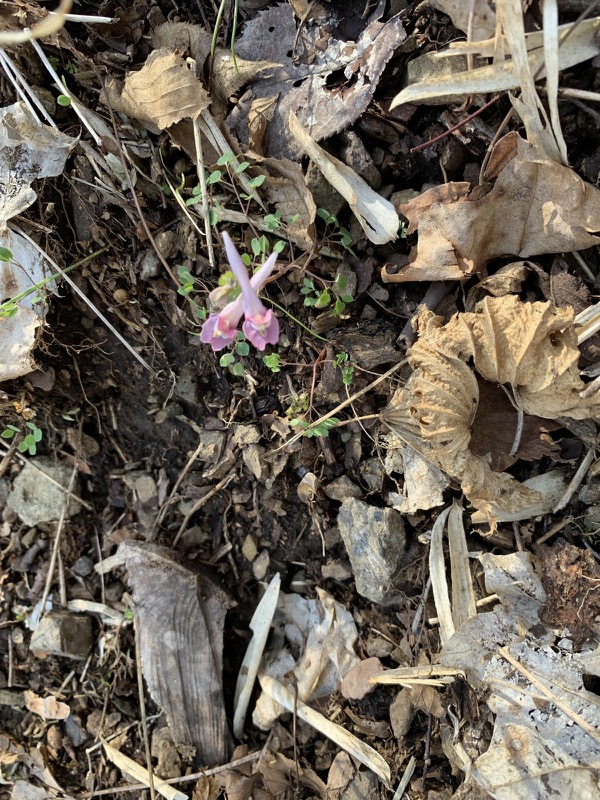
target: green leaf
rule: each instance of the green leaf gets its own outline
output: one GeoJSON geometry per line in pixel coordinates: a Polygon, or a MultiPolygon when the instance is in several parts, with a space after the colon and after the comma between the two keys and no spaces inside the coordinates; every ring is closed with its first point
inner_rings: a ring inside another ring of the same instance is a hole
{"type": "Polygon", "coordinates": [[[274,373],[280,372],[280,356],[276,353],[263,356],[263,361],[266,366],[274,373]]]}
{"type": "Polygon", "coordinates": [[[248,342],[242,341],[237,343],[235,350],[238,355],[242,357],[249,355],[250,349],[248,342]]]}
{"type": "Polygon", "coordinates": [[[235,360],[235,356],[231,353],[226,353],[220,357],[219,361],[220,367],[226,367],[232,364],[235,360]]]}
{"type": "Polygon", "coordinates": [[[338,290],[342,291],[346,288],[347,284],[347,277],[344,275],[338,275],[335,280],[335,286],[338,290]]]}
{"type": "Polygon", "coordinates": [[[248,267],[252,264],[252,260],[249,254],[245,253],[241,255],[241,258],[244,264],[248,267]]]}
{"type": "Polygon", "coordinates": [[[211,185],[220,182],[222,178],[222,171],[217,169],[211,172],[208,176],[206,181],[207,185],[211,185]]]}
{"type": "Polygon", "coordinates": [[[269,214],[264,217],[264,223],[268,226],[270,230],[274,231],[281,227],[281,223],[280,220],[281,216],[281,212],[277,212],[274,214],[269,214]]]}
{"type": "Polygon", "coordinates": [[[62,94],[60,94],[57,98],[57,102],[60,106],[65,107],[67,107],[71,105],[71,98],[66,95],[62,94]]]}
{"type": "Polygon", "coordinates": [[[335,303],[334,308],[334,314],[338,315],[338,316],[342,314],[346,308],[346,304],[342,300],[338,298],[335,303]]]}
{"type": "Polygon", "coordinates": [[[286,245],[286,243],[282,240],[278,240],[275,244],[273,248],[273,252],[277,253],[281,253],[284,249],[286,245]]]}
{"type": "Polygon", "coordinates": [[[240,362],[236,362],[232,367],[232,373],[237,376],[241,376],[244,374],[245,370],[243,364],[240,362]]]}
{"type": "Polygon", "coordinates": [[[6,429],[0,433],[0,437],[4,438],[5,439],[10,439],[14,437],[16,431],[15,430],[11,430],[9,425],[9,428],[6,429]]]}
{"type": "Polygon", "coordinates": [[[254,238],[251,241],[251,248],[255,256],[256,256],[260,255],[261,251],[260,239],[254,238]]]}
{"type": "MultiPolygon", "coordinates": [[[[250,188],[254,189],[260,187],[264,182],[267,176],[263,175],[259,175],[249,181],[250,188]]],[[[266,223],[266,216],[265,221],[266,223]]]]}
{"type": "Polygon", "coordinates": [[[235,154],[231,151],[227,151],[218,159],[217,164],[219,166],[225,166],[229,164],[235,158],[235,154]]]}
{"type": "Polygon", "coordinates": [[[316,301],[315,306],[317,308],[325,308],[330,304],[331,300],[331,296],[330,291],[326,289],[321,292],[316,301]]]}
{"type": "Polygon", "coordinates": [[[243,161],[234,170],[236,174],[238,174],[244,172],[249,166],[249,162],[245,161],[243,161]]]}
{"type": "Polygon", "coordinates": [[[353,302],[354,299],[352,295],[347,294],[343,294],[342,296],[341,294],[341,299],[344,303],[348,303],[353,302]]]}
{"type": "Polygon", "coordinates": [[[13,253],[7,248],[0,246],[0,262],[8,262],[13,260],[13,253]]]}
{"type": "Polygon", "coordinates": [[[352,383],[354,375],[354,368],[350,366],[342,368],[342,378],[344,385],[348,386],[352,383]]]}

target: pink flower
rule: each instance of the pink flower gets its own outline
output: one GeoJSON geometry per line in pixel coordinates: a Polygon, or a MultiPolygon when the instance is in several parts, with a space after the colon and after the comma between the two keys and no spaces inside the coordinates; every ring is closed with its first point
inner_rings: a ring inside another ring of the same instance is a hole
{"type": "Polygon", "coordinates": [[[217,314],[212,314],[202,327],[201,341],[210,345],[216,351],[221,350],[235,340],[240,319],[244,313],[246,318],[243,327],[243,331],[249,341],[260,351],[265,349],[266,344],[276,344],[279,338],[279,322],[270,310],[265,307],[257,295],[276,265],[277,256],[274,252],[250,279],[246,268],[233,243],[226,231],[222,235],[229,264],[240,286],[241,294],[236,300],[230,303],[217,314]]]}

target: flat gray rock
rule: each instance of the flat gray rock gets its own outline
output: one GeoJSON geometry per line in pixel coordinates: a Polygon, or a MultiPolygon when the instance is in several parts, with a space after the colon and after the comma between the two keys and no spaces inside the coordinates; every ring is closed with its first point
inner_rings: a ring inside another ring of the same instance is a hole
{"type": "MultiPolygon", "coordinates": [[[[12,490],[7,497],[7,503],[27,526],[33,527],[41,523],[59,519],[64,505],[66,494],[59,486],[44,476],[47,475],[66,489],[69,485],[73,468],[69,465],[57,463],[52,459],[43,456],[31,458],[14,480],[12,490]]],[[[81,511],[81,506],[72,496],[68,505],[67,516],[71,517],[81,511]]],[[[79,494],[80,484],[76,477],[72,493],[79,494]]]]}
{"type": "Polygon", "coordinates": [[[387,600],[392,590],[392,579],[398,567],[400,558],[405,548],[406,541],[402,514],[392,509],[375,507],[355,498],[347,498],[343,502],[338,515],[338,526],[346,547],[354,573],[357,592],[373,602],[381,603],[387,600]]]}

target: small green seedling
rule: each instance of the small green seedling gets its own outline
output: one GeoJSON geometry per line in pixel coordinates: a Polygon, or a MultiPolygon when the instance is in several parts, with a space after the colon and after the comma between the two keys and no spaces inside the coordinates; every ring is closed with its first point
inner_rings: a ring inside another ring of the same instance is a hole
{"type": "Polygon", "coordinates": [[[183,266],[179,265],[177,268],[178,278],[180,285],[177,291],[179,295],[185,296],[189,295],[194,288],[194,279],[190,272],[183,266]]]}
{"type": "Polygon", "coordinates": [[[299,428],[303,435],[308,438],[317,437],[324,437],[328,436],[330,430],[340,423],[340,419],[338,418],[332,417],[319,423],[310,429],[310,423],[305,420],[299,419],[293,419],[290,421],[290,425],[299,428]]]}
{"type": "Polygon", "coordinates": [[[249,355],[250,347],[242,332],[238,332],[237,339],[232,352],[225,353],[220,357],[219,362],[220,366],[224,368],[229,368],[233,375],[238,376],[244,375],[245,371],[245,367],[238,357],[242,358],[249,355]]]}
{"type": "Polygon", "coordinates": [[[340,369],[342,374],[343,385],[350,386],[353,380],[354,374],[354,367],[349,364],[349,354],[344,352],[336,354],[333,362],[335,367],[340,369]]]}
{"type": "Polygon", "coordinates": [[[281,371],[280,360],[280,356],[276,353],[263,356],[263,361],[266,367],[272,371],[270,372],[277,373],[281,371]]]}
{"type": "MultiPolygon", "coordinates": [[[[19,443],[17,448],[19,452],[23,453],[27,451],[33,456],[37,453],[37,444],[41,441],[43,434],[42,430],[32,422],[27,422],[26,427],[30,429],[30,433],[26,434],[23,440],[19,443]]],[[[17,427],[13,425],[9,425],[0,435],[3,439],[12,439],[16,434],[20,434],[21,430],[17,427]]]]}
{"type": "Polygon", "coordinates": [[[333,313],[339,316],[344,312],[348,303],[353,301],[353,296],[346,292],[347,280],[346,276],[339,274],[330,286],[326,286],[321,289],[316,287],[313,280],[309,278],[304,278],[303,287],[300,292],[304,297],[304,306],[319,309],[325,309],[330,305],[333,299],[335,299],[333,313]]]}
{"type": "Polygon", "coordinates": [[[340,245],[348,252],[355,257],[355,254],[350,246],[352,243],[352,238],[348,230],[340,225],[336,216],[329,213],[326,209],[318,208],[316,213],[318,217],[322,219],[328,227],[333,227],[334,231],[331,237],[329,237],[331,241],[340,245]]]}

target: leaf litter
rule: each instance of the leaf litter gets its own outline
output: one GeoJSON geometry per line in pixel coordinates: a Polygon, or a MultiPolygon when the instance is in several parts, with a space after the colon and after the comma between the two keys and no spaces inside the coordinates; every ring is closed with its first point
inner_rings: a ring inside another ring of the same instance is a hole
{"type": "MultiPolygon", "coordinates": [[[[300,153],[305,152],[350,207],[355,240],[401,249],[400,213],[419,237],[407,264],[395,274],[382,270],[383,282],[470,281],[466,298],[451,290],[447,309],[422,305],[412,319],[417,336],[407,352],[405,383],[380,416],[386,432],[386,460],[347,481],[369,511],[387,505],[403,513],[414,539],[390,583],[397,589],[416,562],[425,564],[425,575],[406,583],[412,599],[416,582],[423,599],[405,602],[398,588],[398,614],[379,603],[353,605],[342,560],[332,595],[313,580],[307,597],[303,573],[293,577],[294,592],[267,590],[270,606],[249,624],[256,638],[241,669],[234,733],[240,737],[256,674],[262,690],[251,719],[283,748],[291,746],[285,712],[298,716],[301,745],[310,741],[303,720],[374,772],[366,779],[343,752],[328,761],[316,747],[314,769],[330,769],[327,786],[313,769],[267,748],[255,768],[241,764],[249,749],[234,749],[228,729],[222,655],[230,599],[211,574],[246,559],[253,565],[231,589],[246,601],[273,566],[299,566],[287,552],[272,562],[268,537],[281,537],[281,526],[262,532],[267,508],[289,525],[294,501],[273,498],[274,481],[285,468],[306,463],[302,515],[324,542],[344,553],[322,502],[321,487],[330,485],[336,456],[329,439],[311,456],[291,445],[271,475],[269,443],[288,434],[290,424],[275,410],[263,426],[261,386],[249,364],[227,414],[210,422],[210,433],[220,433],[218,452],[202,475],[190,469],[202,446],[191,455],[169,498],[185,518],[174,540],[192,542],[211,570],[203,571],[151,542],[121,544],[140,627],[141,662],[151,696],[164,712],[176,747],[193,748],[203,764],[234,760],[218,781],[201,775],[194,797],[216,797],[222,787],[228,798],[292,791],[293,780],[322,797],[359,794],[371,797],[376,774],[387,788],[415,740],[410,729],[423,711],[453,768],[465,774],[463,790],[476,787],[495,797],[542,797],[545,787],[564,794],[575,784],[579,796],[592,796],[598,757],[596,707],[582,677],[597,674],[597,654],[586,638],[595,633],[595,562],[576,549],[537,550],[549,568],[540,583],[534,558],[524,551],[504,557],[478,552],[487,590],[500,598],[494,610],[481,612],[474,558],[486,536],[505,535],[503,521],[528,520],[520,532],[529,548],[536,518],[553,512],[578,489],[564,467],[532,475],[522,462],[568,461],[556,431],[580,431],[598,418],[598,392],[581,378],[583,345],[598,332],[598,309],[578,283],[548,275],[545,260],[498,265],[493,260],[576,252],[598,245],[599,191],[570,169],[558,115],[558,71],[598,54],[595,20],[559,29],[553,3],[544,3],[544,31],[525,35],[520,2],[473,3],[435,2],[471,40],[453,50],[495,59],[491,66],[405,90],[390,105],[430,98],[444,88],[456,96],[519,86],[523,95],[509,97],[525,126],[526,139],[511,131],[495,146],[479,184],[454,179],[395,205],[335,156],[335,134],[354,124],[359,132],[373,115],[363,113],[376,95],[390,94],[383,70],[411,52],[402,15],[384,17],[384,2],[359,23],[352,10],[344,21],[332,6],[298,2],[273,4],[249,17],[235,43],[236,59],[222,47],[210,59],[211,35],[205,27],[183,23],[153,24],[152,51],[139,49],[145,63],[100,100],[181,148],[199,170],[232,151],[235,165],[248,162],[231,176],[249,194],[243,212],[222,207],[223,186],[215,187],[215,219],[273,233],[260,214],[268,207],[286,220],[286,234],[324,276],[334,247],[321,248],[316,202],[306,184],[300,153]],[[243,515],[252,494],[240,480],[229,486],[232,500],[221,518],[227,544],[211,552],[202,523],[184,530],[212,493],[228,487],[236,466],[253,484],[256,522],[237,553],[226,514],[243,515]],[[462,680],[487,721],[486,752],[474,755],[457,739],[448,710],[462,680]],[[354,726],[378,723],[374,739],[385,735],[376,683],[404,684],[390,719],[403,754],[395,764],[396,745],[364,741],[334,720],[342,707],[354,726]],[[221,429],[232,424],[246,399],[252,403],[255,439],[243,447],[221,429]],[[422,515],[445,504],[449,486],[459,486],[475,511],[466,529],[460,504],[422,515]],[[422,623],[431,590],[440,640],[422,623]],[[418,665],[373,674],[387,660],[418,665]],[[534,85],[541,76],[546,79],[547,111],[534,85]],[[175,491],[189,469],[192,480],[181,498],[175,491]],[[428,559],[415,557],[419,543],[429,547],[428,559]],[[338,697],[365,705],[356,713],[338,697]],[[427,637],[434,660],[430,664],[421,637],[427,637]]],[[[128,757],[107,745],[104,752],[121,770],[169,797],[183,797],[128,757]]],[[[73,718],[70,707],[42,694],[27,694],[30,708],[48,720],[73,718]]],[[[125,504],[127,521],[115,530],[126,539],[151,529],[138,504],[125,504]]],[[[354,270],[366,273],[367,295],[387,311],[390,294],[371,278],[375,271],[342,254],[354,270]]],[[[358,423],[346,439],[345,468],[361,461],[358,423]]],[[[297,263],[280,288],[286,304],[295,302],[297,263]]],[[[324,380],[314,394],[320,355],[315,363],[309,405],[328,397],[324,380]]],[[[392,288],[406,318],[413,309],[402,285],[392,288]]],[[[156,226],[162,218],[141,190],[142,205],[156,226]]],[[[396,794],[401,796],[415,769],[412,757],[396,794]]],[[[31,331],[19,360],[30,367],[31,331]]],[[[362,389],[343,401],[346,406],[365,397],[362,389]]],[[[171,475],[162,469],[163,504],[171,475]]],[[[113,646],[106,632],[99,640],[99,651],[113,646]]],[[[197,426],[178,407],[178,422],[197,426]]],[[[171,303],[171,320],[181,320],[181,309],[171,303]]],[[[127,742],[126,728],[114,740],[118,748],[127,742]]],[[[23,198],[33,199],[28,180],[22,185],[23,198]]],[[[424,790],[429,752],[425,749],[422,784],[424,790]]],[[[145,146],[142,138],[131,147],[136,156],[145,146]]],[[[127,626],[121,603],[119,631],[127,626]]],[[[285,348],[293,329],[286,319],[285,348]]],[[[372,402],[365,417],[378,417],[372,402]]],[[[256,737],[248,720],[244,733],[256,737]]],[[[348,321],[342,314],[331,329],[348,321]]]]}

